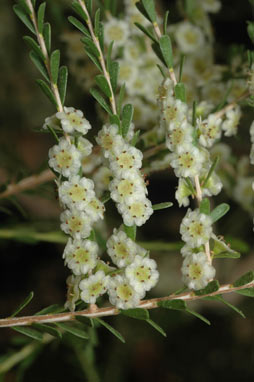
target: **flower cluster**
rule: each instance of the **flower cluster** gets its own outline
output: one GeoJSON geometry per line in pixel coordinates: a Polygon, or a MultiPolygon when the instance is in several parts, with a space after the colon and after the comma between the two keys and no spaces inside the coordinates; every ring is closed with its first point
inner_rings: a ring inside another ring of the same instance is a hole
{"type": "Polygon", "coordinates": [[[109,164],[113,179],[109,184],[109,189],[111,193],[111,197],[117,204],[118,211],[122,216],[125,225],[130,226],[134,225],[141,226],[147,221],[153,212],[152,206],[150,200],[146,197],[147,191],[145,183],[140,171],[142,164],[142,155],[141,151],[131,145],[127,140],[132,138],[133,133],[132,132],[133,126],[130,127],[126,140],[118,133],[118,127],[115,125],[105,125],[99,133],[97,139],[98,144],[102,147],[105,158],[109,158],[109,164]]]}

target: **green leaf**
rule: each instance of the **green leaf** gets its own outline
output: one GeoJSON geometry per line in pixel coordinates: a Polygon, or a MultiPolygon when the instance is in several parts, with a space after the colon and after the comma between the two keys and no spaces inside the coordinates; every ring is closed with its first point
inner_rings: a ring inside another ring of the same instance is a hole
{"type": "Polygon", "coordinates": [[[187,312],[193,315],[201,320],[206,323],[206,324],[211,325],[210,321],[204,317],[204,316],[199,313],[189,309],[188,307],[186,310],[186,312],[187,312]]]}
{"type": "Polygon", "coordinates": [[[218,155],[214,160],[205,179],[201,186],[203,187],[201,188],[205,188],[208,182],[216,167],[219,161],[220,157],[218,155]]]}
{"type": "Polygon", "coordinates": [[[54,129],[49,125],[47,125],[47,128],[52,135],[55,139],[57,143],[59,143],[59,139],[54,129]]]}
{"type": "Polygon", "coordinates": [[[136,225],[130,226],[128,226],[124,224],[124,230],[126,234],[131,240],[135,241],[136,237],[136,225]]]}
{"type": "Polygon", "coordinates": [[[51,48],[51,27],[49,23],[45,23],[44,25],[43,32],[43,36],[45,43],[48,54],[50,54],[51,48]]]}
{"type": "Polygon", "coordinates": [[[159,41],[160,49],[165,62],[166,62],[166,64],[169,69],[173,68],[173,57],[171,41],[170,37],[167,35],[162,35],[162,36],[159,41]]]}
{"type": "Polygon", "coordinates": [[[212,300],[221,302],[239,314],[244,318],[246,318],[243,312],[239,309],[233,305],[231,304],[220,295],[215,295],[217,296],[208,296],[204,299],[208,300],[212,300]]]}
{"type": "Polygon", "coordinates": [[[252,21],[247,21],[247,31],[250,39],[253,44],[254,42],[254,22],[252,21]]]}
{"type": "Polygon", "coordinates": [[[121,86],[120,90],[119,95],[117,106],[117,112],[119,116],[121,113],[122,105],[125,94],[125,92],[126,86],[124,82],[121,86]]]}
{"type": "Polygon", "coordinates": [[[111,98],[112,94],[108,83],[104,75],[98,75],[95,77],[95,81],[98,86],[105,95],[109,98],[111,98]]]}
{"type": "Polygon", "coordinates": [[[167,29],[168,21],[169,11],[167,10],[164,16],[163,23],[163,34],[166,35],[167,33],[167,29]]]}
{"type": "Polygon", "coordinates": [[[49,83],[50,81],[46,67],[44,63],[38,55],[33,51],[32,50],[29,54],[30,57],[34,64],[43,76],[49,83]]]}
{"type": "Polygon", "coordinates": [[[162,202],[164,203],[160,203],[152,205],[153,210],[159,210],[168,208],[172,206],[174,204],[171,202],[162,202]]]}
{"type": "Polygon", "coordinates": [[[61,101],[64,106],[65,101],[66,93],[68,78],[68,68],[65,66],[61,66],[59,70],[58,84],[58,88],[60,96],[61,101]]]}
{"type": "Polygon", "coordinates": [[[89,57],[92,62],[93,62],[100,72],[102,72],[102,68],[100,63],[96,56],[95,56],[88,51],[86,51],[87,56],[89,57]]]}
{"type": "Polygon", "coordinates": [[[147,319],[146,322],[149,324],[162,335],[165,337],[167,337],[167,335],[163,329],[156,323],[152,320],[151,319],[147,319]]]}
{"type": "Polygon", "coordinates": [[[41,3],[39,7],[37,16],[38,30],[41,35],[43,33],[44,19],[46,4],[46,2],[42,2],[44,3],[41,3]]]}
{"type": "Polygon", "coordinates": [[[66,309],[64,307],[57,304],[54,304],[49,306],[45,308],[44,308],[38,312],[34,314],[37,316],[38,315],[53,314],[62,312],[66,309]]]}
{"type": "Polygon", "coordinates": [[[157,44],[157,41],[153,35],[149,30],[149,29],[144,27],[144,26],[137,22],[133,23],[135,24],[135,27],[136,25],[138,29],[139,29],[148,37],[156,44],[157,44]]]}
{"type": "Polygon", "coordinates": [[[123,137],[126,137],[128,133],[129,128],[132,121],[134,110],[133,105],[129,104],[127,104],[123,107],[122,116],[122,133],[123,137]]]}
{"type": "Polygon", "coordinates": [[[88,19],[86,13],[84,12],[81,6],[78,2],[78,1],[75,0],[74,2],[73,0],[72,7],[81,18],[83,18],[86,22],[88,19]]]}
{"type": "Polygon", "coordinates": [[[94,320],[98,322],[106,328],[122,342],[125,343],[125,339],[124,338],[119,332],[106,322],[99,318],[94,318],[94,320]]]}
{"type": "Polygon", "coordinates": [[[254,288],[252,287],[253,288],[248,288],[235,291],[235,292],[248,297],[254,297],[254,288]]]}
{"type": "Polygon", "coordinates": [[[36,80],[36,82],[40,87],[41,89],[44,93],[49,99],[55,107],[57,107],[57,103],[55,99],[55,97],[52,91],[49,87],[45,82],[45,81],[38,79],[40,80],[36,80]]]}
{"type": "Polygon", "coordinates": [[[83,330],[74,326],[68,324],[62,323],[57,322],[56,325],[63,330],[77,337],[84,339],[88,339],[89,337],[87,333],[83,330]]]}
{"type": "Polygon", "coordinates": [[[109,67],[109,71],[111,83],[111,85],[114,93],[116,91],[117,85],[118,76],[119,70],[119,63],[116,61],[115,61],[111,63],[109,67]]]}
{"type": "Polygon", "coordinates": [[[26,2],[26,0],[18,0],[18,6],[20,6],[22,8],[29,18],[30,18],[31,12],[31,11],[26,2]]]}
{"type": "Polygon", "coordinates": [[[100,56],[100,53],[95,44],[91,39],[91,38],[86,37],[82,37],[81,40],[84,43],[86,51],[93,55],[97,58],[101,57],[100,56]]]}
{"type": "Polygon", "coordinates": [[[32,23],[22,8],[18,5],[14,5],[13,8],[14,11],[17,16],[26,26],[32,33],[36,35],[36,32],[34,27],[32,23]]]}
{"type": "Polygon", "coordinates": [[[185,88],[184,84],[179,82],[179,83],[176,84],[175,89],[175,97],[183,102],[186,102],[186,99],[185,88]]]}
{"type": "Polygon", "coordinates": [[[86,0],[87,9],[90,16],[92,17],[92,10],[93,0],[86,0]]]}
{"type": "Polygon", "coordinates": [[[183,67],[185,59],[185,57],[182,53],[180,58],[179,73],[179,83],[181,83],[182,77],[183,67]]]}
{"type": "Polygon", "coordinates": [[[170,300],[160,301],[157,303],[158,307],[159,307],[176,310],[186,310],[186,302],[184,300],[178,299],[173,299],[175,300],[170,300]]]}
{"type": "Polygon", "coordinates": [[[200,213],[207,214],[205,215],[210,215],[210,202],[208,198],[204,198],[201,202],[200,204],[200,208],[199,206],[200,213]]]}
{"type": "Polygon", "coordinates": [[[82,22],[81,22],[76,18],[72,16],[69,16],[68,19],[68,21],[84,34],[86,37],[90,38],[90,34],[88,30],[83,24],[82,22]]]}
{"type": "Polygon", "coordinates": [[[118,126],[118,127],[120,131],[121,124],[120,120],[118,116],[119,115],[113,114],[115,115],[110,115],[109,119],[111,124],[114,124],[118,126]]]}
{"type": "Polygon", "coordinates": [[[110,191],[105,191],[101,198],[101,202],[104,204],[108,202],[111,198],[110,191]]]}
{"type": "Polygon", "coordinates": [[[25,299],[18,307],[15,311],[16,312],[12,313],[10,317],[14,317],[22,310],[28,305],[34,296],[34,292],[31,291],[27,297],[25,299]]]}
{"type": "Polygon", "coordinates": [[[228,246],[224,241],[216,237],[217,236],[213,234],[212,237],[212,243],[211,247],[213,255],[213,258],[238,258],[240,257],[240,253],[235,251],[228,246]]]}
{"type": "Polygon", "coordinates": [[[111,58],[112,54],[112,50],[114,42],[115,41],[111,41],[108,47],[107,53],[106,64],[107,70],[109,73],[111,62],[112,64],[112,60],[111,58]]]}
{"type": "MultiPolygon", "coordinates": [[[[156,14],[154,3],[154,1],[152,0],[141,0],[142,2],[142,4],[145,10],[145,12],[148,17],[147,17],[152,23],[156,22],[157,19],[156,14]]],[[[138,6],[138,3],[135,4],[138,6]]]]}
{"type": "Polygon", "coordinates": [[[188,289],[189,288],[185,286],[172,293],[174,295],[178,295],[183,293],[187,291],[188,289]]]}
{"type": "Polygon", "coordinates": [[[137,130],[134,134],[134,135],[131,141],[131,145],[135,147],[138,141],[140,133],[140,130],[137,130]]]}
{"type": "Polygon", "coordinates": [[[121,314],[122,314],[129,317],[136,319],[143,320],[148,320],[149,318],[149,314],[148,310],[140,308],[136,308],[132,309],[120,310],[121,314]]]}
{"type": "Polygon", "coordinates": [[[42,342],[43,336],[41,333],[34,329],[28,328],[30,327],[13,326],[12,329],[18,332],[34,339],[42,342]]]}
{"type": "Polygon", "coordinates": [[[100,28],[100,8],[98,8],[95,13],[94,20],[94,28],[95,36],[97,37],[99,36],[100,28]]]}
{"type": "Polygon", "coordinates": [[[90,92],[92,95],[101,106],[108,114],[112,115],[112,112],[109,105],[108,104],[98,90],[92,88],[91,87],[90,92]]]}
{"type": "Polygon", "coordinates": [[[253,281],[254,279],[254,272],[252,271],[250,271],[248,272],[235,281],[233,284],[234,287],[239,287],[247,284],[253,281]]]}
{"type": "Polygon", "coordinates": [[[51,55],[50,58],[50,66],[52,78],[54,84],[57,84],[58,79],[58,75],[60,62],[60,50],[54,50],[51,55]]]}
{"type": "Polygon", "coordinates": [[[35,54],[41,58],[44,63],[45,59],[45,58],[43,53],[40,47],[35,41],[34,39],[29,36],[23,36],[23,38],[28,45],[35,53],[35,54]]]}
{"type": "Polygon", "coordinates": [[[212,220],[212,223],[214,223],[224,216],[228,211],[229,211],[230,207],[228,204],[224,203],[222,203],[213,210],[210,215],[212,220]]]}
{"type": "Polygon", "coordinates": [[[58,330],[49,325],[37,323],[35,323],[34,322],[33,327],[37,329],[43,333],[48,333],[53,336],[59,339],[63,338],[62,337],[62,333],[58,330]]]}
{"type": "Polygon", "coordinates": [[[229,236],[227,235],[225,238],[225,239],[230,245],[232,247],[237,251],[244,253],[248,253],[250,250],[249,244],[245,242],[245,241],[238,238],[229,236]]]}
{"type": "Polygon", "coordinates": [[[195,295],[200,296],[213,293],[217,291],[218,291],[220,286],[218,281],[216,280],[214,280],[210,282],[209,283],[205,288],[198,290],[194,291],[195,295]]]}

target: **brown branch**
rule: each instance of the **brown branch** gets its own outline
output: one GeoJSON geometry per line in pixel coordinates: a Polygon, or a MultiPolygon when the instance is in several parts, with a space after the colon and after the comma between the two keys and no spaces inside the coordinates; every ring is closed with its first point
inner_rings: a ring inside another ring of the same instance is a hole
{"type": "Polygon", "coordinates": [[[43,183],[45,183],[54,179],[55,178],[55,174],[50,170],[46,170],[41,173],[41,174],[37,175],[33,175],[29,177],[23,179],[19,182],[16,184],[9,184],[4,192],[0,193],[0,199],[10,197],[8,196],[14,195],[29,189],[32,189],[43,183]]]}
{"type": "MultiPolygon", "coordinates": [[[[63,313],[33,316],[18,317],[10,318],[0,319],[0,327],[4,327],[21,326],[30,325],[34,323],[53,323],[58,322],[71,321],[75,320],[75,316],[81,316],[91,318],[110,316],[117,315],[121,312],[117,308],[113,307],[107,307],[105,308],[99,308],[95,310],[88,309],[80,311],[63,313]]],[[[231,293],[242,289],[254,287],[254,281],[249,283],[238,287],[233,287],[232,284],[226,284],[222,286],[216,291],[212,293],[205,295],[199,296],[195,295],[193,291],[177,295],[171,295],[164,297],[150,299],[141,301],[137,307],[138,308],[149,309],[153,309],[158,307],[157,303],[161,301],[180,300],[189,301],[201,299],[208,296],[215,296],[221,294],[231,293]]]]}

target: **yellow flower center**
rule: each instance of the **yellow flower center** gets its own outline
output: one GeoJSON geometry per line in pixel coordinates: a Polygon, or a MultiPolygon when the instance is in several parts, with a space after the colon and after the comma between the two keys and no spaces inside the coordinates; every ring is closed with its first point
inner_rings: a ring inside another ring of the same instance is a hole
{"type": "Polygon", "coordinates": [[[81,117],[80,117],[75,113],[69,113],[65,116],[67,116],[67,118],[71,123],[72,124],[76,125],[80,125],[82,124],[82,120],[81,117]]]}
{"type": "Polygon", "coordinates": [[[74,203],[75,202],[81,201],[86,199],[86,190],[82,187],[76,184],[75,185],[71,187],[68,191],[69,194],[74,203]]]}
{"type": "Polygon", "coordinates": [[[136,202],[132,204],[129,209],[130,209],[130,212],[133,217],[140,217],[144,216],[145,209],[145,205],[141,202],[136,202]]]}
{"type": "Polygon", "coordinates": [[[198,222],[193,222],[195,223],[191,223],[189,227],[189,231],[192,236],[198,236],[196,235],[201,236],[203,234],[204,230],[203,224],[202,224],[198,222]]]}
{"type": "Polygon", "coordinates": [[[128,257],[129,255],[128,251],[124,243],[117,243],[115,246],[115,251],[117,256],[123,259],[128,257]]]}
{"type": "Polygon", "coordinates": [[[73,258],[74,257],[77,263],[87,263],[90,259],[90,255],[88,251],[82,248],[77,249],[73,254],[73,258]]]}
{"type": "Polygon", "coordinates": [[[103,284],[101,282],[97,282],[89,286],[89,294],[92,296],[99,295],[101,292],[103,288],[103,284]]]}
{"type": "Polygon", "coordinates": [[[195,279],[196,280],[201,278],[202,276],[202,269],[200,265],[196,264],[191,264],[189,268],[189,276],[191,279],[195,279]]]}
{"type": "Polygon", "coordinates": [[[130,181],[126,179],[127,180],[122,180],[118,185],[118,191],[121,196],[125,197],[129,195],[133,194],[134,184],[130,181]]]}
{"type": "Polygon", "coordinates": [[[193,164],[194,159],[192,155],[190,154],[192,153],[186,152],[184,153],[183,154],[179,156],[179,162],[180,166],[181,166],[185,168],[190,168],[193,164]]]}
{"type": "Polygon", "coordinates": [[[133,293],[131,287],[126,284],[124,284],[117,287],[117,294],[122,300],[127,301],[132,297],[133,293]]]}
{"type": "Polygon", "coordinates": [[[119,166],[124,169],[129,169],[133,167],[134,163],[134,157],[128,153],[126,152],[125,152],[121,154],[120,155],[117,159],[119,166]]]}
{"type": "Polygon", "coordinates": [[[121,27],[114,25],[116,26],[111,26],[111,27],[108,31],[109,38],[110,40],[119,41],[123,40],[124,34],[124,33],[121,27]]]}
{"type": "Polygon", "coordinates": [[[82,220],[77,217],[75,217],[73,216],[68,222],[69,227],[72,232],[80,232],[81,228],[82,228],[83,224],[82,220]]]}
{"type": "Polygon", "coordinates": [[[135,271],[136,279],[140,282],[145,282],[145,281],[149,280],[150,276],[150,271],[148,267],[140,266],[135,269],[135,271]]]}
{"type": "Polygon", "coordinates": [[[67,151],[63,150],[60,151],[62,152],[60,152],[56,155],[56,159],[58,167],[63,168],[68,168],[72,165],[73,159],[71,155],[67,151]]]}

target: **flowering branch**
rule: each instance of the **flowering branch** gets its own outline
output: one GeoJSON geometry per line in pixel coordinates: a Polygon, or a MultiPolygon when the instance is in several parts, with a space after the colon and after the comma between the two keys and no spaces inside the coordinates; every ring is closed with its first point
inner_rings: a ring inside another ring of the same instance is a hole
{"type": "MultiPolygon", "coordinates": [[[[97,310],[88,309],[80,311],[63,313],[43,315],[39,316],[29,316],[19,317],[0,319],[0,327],[6,327],[21,326],[30,325],[34,323],[53,323],[58,322],[73,321],[77,316],[81,316],[85,317],[92,318],[116,315],[120,313],[119,309],[112,307],[107,307],[105,308],[97,308],[97,310]]],[[[151,309],[158,308],[158,302],[164,301],[177,300],[190,301],[202,299],[209,296],[213,296],[235,292],[243,289],[250,288],[254,288],[254,281],[252,281],[244,285],[237,287],[233,287],[232,284],[227,284],[223,285],[216,291],[209,294],[201,295],[202,296],[197,295],[193,292],[189,292],[177,295],[173,294],[165,297],[149,299],[141,301],[137,307],[138,308],[147,309],[151,309]]]]}

